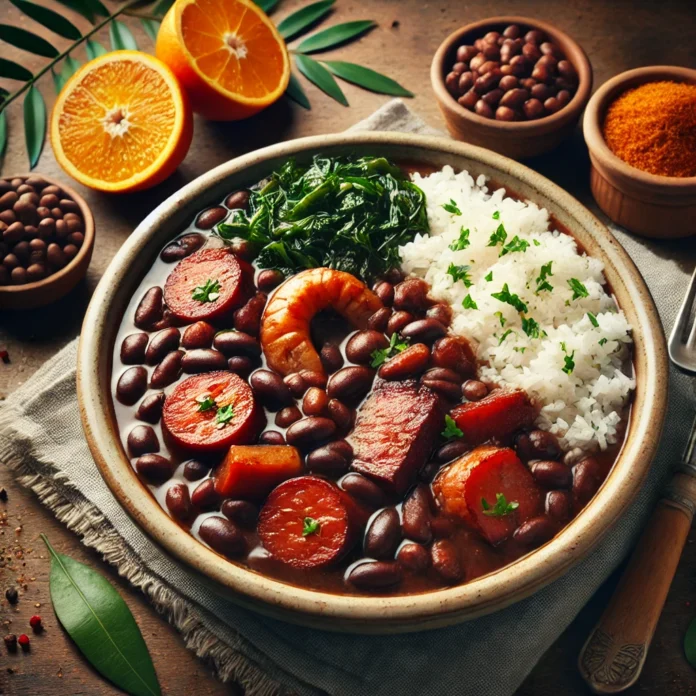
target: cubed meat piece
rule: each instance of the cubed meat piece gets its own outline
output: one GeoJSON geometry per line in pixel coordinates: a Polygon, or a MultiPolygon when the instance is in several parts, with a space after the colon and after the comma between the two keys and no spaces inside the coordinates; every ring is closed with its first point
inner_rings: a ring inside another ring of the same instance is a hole
{"type": "Polygon", "coordinates": [[[478,401],[461,404],[452,409],[451,416],[461,431],[467,443],[474,445],[480,444],[494,438],[501,440],[511,435],[519,429],[531,426],[537,417],[537,410],[531,403],[526,393],[521,390],[499,389],[493,391],[486,397],[478,401]]]}
{"type": "Polygon", "coordinates": [[[370,395],[358,412],[355,428],[349,439],[354,451],[353,469],[371,478],[390,494],[402,495],[414,481],[418,470],[426,461],[443,427],[444,416],[438,397],[427,388],[410,382],[385,383],[370,395]]]}
{"type": "Polygon", "coordinates": [[[459,519],[478,532],[492,545],[496,545],[511,535],[517,527],[528,519],[540,514],[542,506],[542,494],[529,470],[518,458],[512,449],[489,446],[478,447],[454,462],[441,473],[432,485],[444,515],[459,519]]]}

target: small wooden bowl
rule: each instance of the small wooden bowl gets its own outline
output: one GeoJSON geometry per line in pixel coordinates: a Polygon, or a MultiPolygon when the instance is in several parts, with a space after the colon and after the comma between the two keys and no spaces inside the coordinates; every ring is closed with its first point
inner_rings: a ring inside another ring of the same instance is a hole
{"type": "Polygon", "coordinates": [[[591,161],[591,189],[597,203],[604,213],[616,223],[638,235],[654,238],[681,238],[696,234],[696,177],[670,177],[654,175],[635,168],[622,160],[609,149],[602,134],[602,126],[608,106],[626,90],[648,82],[668,80],[696,85],[696,70],[673,66],[652,66],[632,70],[619,74],[600,87],[590,100],[584,117],[583,130],[591,161]]]}
{"type": "Polygon", "coordinates": [[[482,20],[466,25],[448,36],[435,53],[431,66],[431,84],[450,133],[455,139],[482,146],[514,159],[524,159],[550,151],[571,135],[590,96],[592,85],[592,68],[585,52],[570,36],[550,24],[534,19],[517,16],[501,16],[482,20]],[[454,63],[457,49],[462,44],[472,43],[489,31],[501,31],[510,24],[518,24],[524,29],[539,29],[560,47],[569,62],[574,66],[579,78],[578,89],[569,103],[558,112],[537,120],[505,122],[479,116],[460,105],[445,87],[445,77],[454,63]]]}
{"type": "MultiPolygon", "coordinates": [[[[95,229],[93,215],[85,200],[71,188],[60,181],[40,175],[48,184],[58,186],[73,200],[77,203],[84,221],[84,241],[77,254],[65,267],[39,281],[22,285],[0,286],[0,310],[4,309],[21,310],[31,309],[46,305],[56,301],[68,293],[86,274],[92,255],[94,245],[95,229]]],[[[27,179],[29,175],[24,174],[10,177],[1,177],[6,180],[16,178],[27,179]]]]}

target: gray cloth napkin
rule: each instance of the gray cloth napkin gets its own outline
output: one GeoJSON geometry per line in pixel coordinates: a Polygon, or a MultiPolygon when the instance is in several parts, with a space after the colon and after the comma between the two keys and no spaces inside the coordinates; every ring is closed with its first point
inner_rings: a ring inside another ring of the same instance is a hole
{"type": "MultiPolygon", "coordinates": [[[[9,398],[0,411],[0,460],[15,470],[21,483],[35,491],[42,502],[135,585],[145,592],[159,611],[180,630],[188,646],[211,663],[222,680],[238,680],[251,696],[296,693],[302,695],[362,696],[436,694],[507,696],[512,694],[538,660],[627,553],[643,525],[670,468],[679,460],[693,415],[694,402],[687,377],[672,371],[669,413],[660,449],[640,496],[587,560],[537,594],[500,612],[462,625],[420,634],[388,636],[354,636],[329,633],[297,627],[244,610],[216,595],[150,541],[125,513],[102,480],[85,443],[76,404],[75,385],[76,342],[71,343],[9,398]]],[[[671,327],[693,263],[682,259],[692,244],[657,245],[640,242],[616,230],[616,234],[644,274],[658,305],[666,331],[671,327]]],[[[399,101],[392,101],[356,128],[429,132],[427,126],[399,101]]]]}

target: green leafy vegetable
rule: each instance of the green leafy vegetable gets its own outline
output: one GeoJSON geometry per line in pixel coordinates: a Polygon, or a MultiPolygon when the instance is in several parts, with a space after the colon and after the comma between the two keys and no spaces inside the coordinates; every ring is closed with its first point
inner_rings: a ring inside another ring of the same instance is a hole
{"type": "Polygon", "coordinates": [[[361,20],[348,22],[330,27],[319,32],[303,40],[295,50],[297,53],[309,53],[324,50],[333,47],[357,37],[376,26],[375,22],[371,20],[361,20]]]}
{"type": "Polygon", "coordinates": [[[216,415],[216,419],[217,427],[220,428],[224,427],[234,416],[234,409],[232,404],[229,404],[218,408],[216,415]]]}
{"type": "Polygon", "coordinates": [[[303,521],[303,529],[302,533],[303,537],[305,537],[319,532],[320,528],[320,523],[316,520],[310,517],[305,517],[303,521]]]}
{"type": "Polygon", "coordinates": [[[497,311],[499,312],[495,312],[495,316],[498,317],[499,321],[500,321],[501,327],[504,327],[506,323],[506,320],[502,313],[503,312],[497,311]]]}
{"type": "Polygon", "coordinates": [[[460,216],[462,215],[461,211],[454,200],[455,199],[451,199],[448,203],[442,205],[442,208],[446,211],[454,215],[460,216]]]}
{"type": "Polygon", "coordinates": [[[609,340],[605,337],[604,337],[598,341],[598,344],[601,346],[605,345],[608,341],[609,340]]]}
{"type": "Polygon", "coordinates": [[[325,61],[324,64],[333,74],[342,79],[374,92],[387,95],[407,97],[414,97],[413,93],[403,87],[394,80],[369,68],[352,63],[341,61],[325,61]]]}
{"type": "Polygon", "coordinates": [[[330,12],[335,0],[322,0],[300,9],[288,16],[277,25],[278,32],[287,41],[309,28],[312,24],[320,19],[330,12]]]}
{"type": "Polygon", "coordinates": [[[463,299],[462,303],[462,307],[466,309],[471,309],[478,310],[477,303],[473,299],[470,294],[466,294],[468,295],[463,299]]]}
{"type": "Polygon", "coordinates": [[[505,283],[501,291],[497,293],[492,293],[491,296],[500,301],[511,305],[519,312],[527,313],[527,305],[521,300],[517,294],[511,294],[507,283],[505,283]]]}
{"type": "Polygon", "coordinates": [[[495,211],[492,216],[493,219],[495,220],[499,220],[500,216],[500,212],[499,211],[495,211]]]}
{"type": "Polygon", "coordinates": [[[573,292],[572,300],[578,299],[582,297],[587,297],[589,293],[584,285],[578,280],[574,278],[570,278],[567,282],[570,288],[573,292]]]}
{"type": "Polygon", "coordinates": [[[202,303],[208,303],[216,301],[219,297],[219,292],[221,287],[218,280],[208,279],[203,286],[197,286],[192,292],[192,299],[193,299],[202,303]]]}
{"type": "Polygon", "coordinates": [[[348,102],[343,92],[333,76],[323,65],[308,56],[298,53],[295,57],[297,66],[301,73],[321,90],[344,106],[349,106],[348,102]]]}
{"type": "Polygon", "coordinates": [[[485,276],[485,280],[490,283],[493,279],[493,272],[491,271],[485,276]]]}
{"type": "Polygon", "coordinates": [[[261,268],[275,268],[289,276],[303,269],[324,266],[349,272],[369,282],[401,263],[397,247],[413,240],[417,233],[428,234],[428,223],[423,192],[405,176],[400,169],[383,158],[357,158],[316,156],[308,166],[289,160],[270,176],[265,186],[250,191],[249,212],[235,211],[229,221],[219,225],[215,231],[223,240],[246,239],[258,250],[257,263],[261,268]]]}
{"type": "Polygon", "coordinates": [[[58,620],[92,666],[114,684],[133,696],[160,696],[161,692],[155,671],[145,642],[127,605],[108,581],[85,565],[55,551],[43,533],[41,537],[49,550],[51,558],[50,577],[50,596],[58,620]]]}
{"type": "Polygon", "coordinates": [[[494,247],[499,243],[504,244],[507,238],[507,233],[503,225],[504,224],[500,224],[494,233],[490,236],[489,241],[487,245],[489,247],[494,247]]]}
{"type": "Polygon", "coordinates": [[[377,349],[371,353],[371,367],[376,368],[398,353],[403,352],[408,347],[408,343],[404,341],[399,341],[399,338],[396,332],[391,335],[389,346],[383,349],[377,349]]]}
{"type": "Polygon", "coordinates": [[[46,131],[46,121],[47,117],[45,101],[40,91],[32,84],[24,100],[24,127],[25,131],[26,147],[30,162],[30,169],[33,169],[40,157],[44,143],[46,131]]]}
{"type": "Polygon", "coordinates": [[[441,436],[448,440],[456,438],[463,437],[463,431],[457,426],[455,420],[449,415],[445,415],[445,429],[441,432],[441,436]]]}
{"type": "Polygon", "coordinates": [[[566,344],[563,342],[560,343],[561,347],[564,353],[564,365],[562,369],[563,372],[569,375],[574,371],[575,366],[574,357],[575,351],[569,354],[567,352],[566,344]]]}
{"type": "Polygon", "coordinates": [[[596,315],[590,312],[587,313],[588,318],[593,326],[598,329],[599,325],[596,315]]]}
{"type": "Polygon", "coordinates": [[[538,323],[532,318],[522,317],[522,328],[525,333],[531,338],[535,339],[540,337],[540,328],[538,323]]]}
{"type": "Polygon", "coordinates": [[[449,245],[450,250],[455,251],[463,250],[467,248],[470,244],[469,236],[471,231],[467,228],[466,229],[462,227],[460,230],[460,234],[458,239],[456,241],[449,245]]]}
{"type": "Polygon", "coordinates": [[[454,282],[461,281],[464,283],[465,287],[469,287],[473,284],[469,275],[470,266],[466,265],[457,265],[450,263],[446,273],[450,275],[454,282]]]}
{"type": "Polygon", "coordinates": [[[496,493],[496,503],[492,506],[487,502],[485,498],[480,499],[484,515],[492,517],[503,517],[510,514],[519,507],[519,503],[516,501],[507,502],[505,495],[501,493],[496,493]]]}
{"type": "Polygon", "coordinates": [[[535,293],[538,295],[542,291],[552,291],[553,287],[547,280],[547,278],[553,276],[552,267],[552,260],[546,264],[542,265],[539,275],[536,279],[536,283],[537,285],[535,293]]]}
{"type": "Polygon", "coordinates": [[[501,257],[506,255],[510,253],[519,252],[525,252],[529,246],[529,242],[521,239],[516,235],[510,242],[504,245],[499,255],[501,257]]]}

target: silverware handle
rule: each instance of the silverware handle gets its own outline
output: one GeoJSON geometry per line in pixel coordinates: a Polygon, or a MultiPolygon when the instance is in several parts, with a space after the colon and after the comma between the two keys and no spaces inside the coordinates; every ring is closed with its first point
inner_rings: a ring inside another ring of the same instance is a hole
{"type": "Polygon", "coordinates": [[[639,677],[683,549],[696,510],[696,478],[679,472],[674,477],[663,498],[658,503],[632,555],[629,563],[605,611],[581,651],[578,664],[581,674],[594,693],[601,694],[619,693],[634,684],[639,677]]]}

